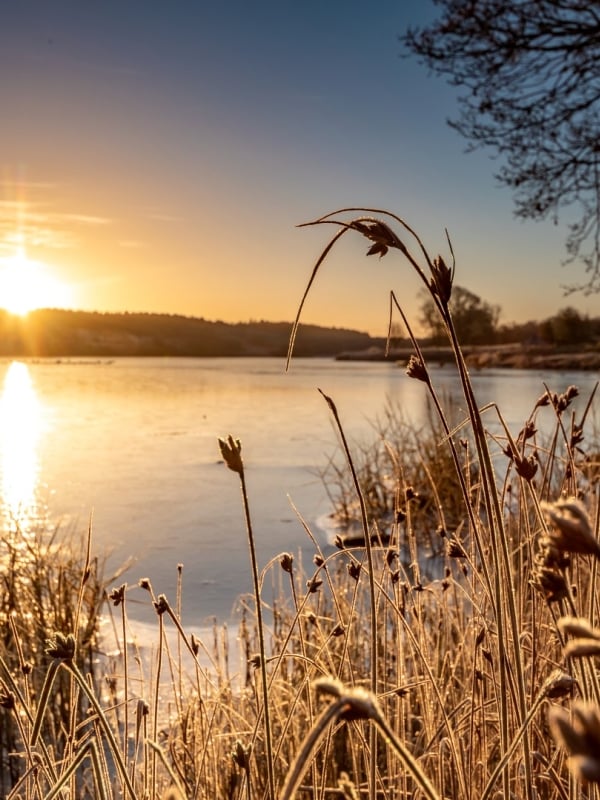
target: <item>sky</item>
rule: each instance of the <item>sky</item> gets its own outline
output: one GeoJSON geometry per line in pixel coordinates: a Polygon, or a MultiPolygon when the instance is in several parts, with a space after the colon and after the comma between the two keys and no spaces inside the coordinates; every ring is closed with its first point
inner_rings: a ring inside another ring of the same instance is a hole
{"type": "MultiPolygon", "coordinates": [[[[409,26],[424,25],[437,13],[430,0],[377,0],[369,4],[352,0],[220,0],[124,0],[87,3],[58,0],[5,0],[0,7],[0,96],[0,258],[38,262],[39,303],[102,311],[137,311],[180,314],[224,321],[292,320],[315,261],[335,230],[331,225],[303,228],[298,225],[349,205],[394,211],[418,232],[432,255],[448,253],[444,230],[448,229],[457,259],[456,282],[501,307],[503,322],[545,318],[568,304],[585,313],[598,314],[598,297],[565,296],[561,287],[584,277],[577,265],[563,266],[566,217],[559,225],[516,221],[510,191],[497,185],[489,152],[466,153],[466,142],[445,123],[457,112],[456,91],[412,58],[403,57],[399,35],[409,26]],[[62,303],[42,290],[44,274],[70,291],[62,303]]],[[[387,328],[390,289],[394,291],[410,319],[417,323],[419,283],[399,254],[366,258],[366,242],[347,234],[320,271],[303,312],[303,322],[364,330],[382,336],[387,328]]]]}

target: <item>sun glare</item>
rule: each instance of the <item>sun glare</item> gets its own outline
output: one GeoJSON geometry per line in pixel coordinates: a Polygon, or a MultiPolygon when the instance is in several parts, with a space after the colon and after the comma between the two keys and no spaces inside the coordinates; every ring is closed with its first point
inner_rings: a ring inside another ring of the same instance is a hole
{"type": "Polygon", "coordinates": [[[38,446],[43,424],[42,411],[27,365],[23,363],[12,362],[6,371],[0,397],[0,505],[6,519],[18,524],[25,532],[36,518],[39,512],[36,496],[39,466],[38,461],[38,446]]]}
{"type": "Polygon", "coordinates": [[[38,308],[52,308],[69,306],[71,302],[71,291],[69,287],[51,275],[47,266],[41,263],[28,258],[24,249],[20,248],[13,255],[0,259],[0,307],[15,315],[25,316],[29,312],[38,308]]]}

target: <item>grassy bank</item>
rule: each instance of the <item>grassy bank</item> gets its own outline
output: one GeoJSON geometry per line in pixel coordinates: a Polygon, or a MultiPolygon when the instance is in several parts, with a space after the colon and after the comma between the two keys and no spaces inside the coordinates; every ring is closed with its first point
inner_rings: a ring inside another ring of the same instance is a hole
{"type": "MultiPolygon", "coordinates": [[[[417,339],[406,372],[426,385],[431,403],[431,424],[417,432],[391,413],[370,445],[356,449],[348,443],[333,398],[323,396],[324,408],[339,430],[341,459],[325,476],[337,515],[355,539],[340,537],[335,548],[321,550],[307,525],[304,547],[314,547],[313,572],[304,575],[293,553],[276,553],[266,566],[256,562],[251,497],[247,496],[242,444],[231,436],[220,441],[222,457],[240,487],[246,525],[239,542],[246,540],[254,589],[231,646],[231,633],[218,625],[201,641],[182,625],[183,572],[175,599],[156,593],[149,578],[142,582],[157,617],[151,652],[139,652],[130,633],[127,584],[103,580],[87,550],[78,557],[40,540],[28,556],[37,567],[6,607],[1,667],[1,726],[13,732],[2,748],[7,797],[74,797],[189,798],[384,798],[568,800],[600,796],[600,689],[596,658],[600,650],[598,589],[600,456],[593,425],[593,396],[574,412],[575,386],[557,394],[550,383],[535,400],[520,430],[509,431],[498,408],[479,409],[448,307],[455,271],[440,257],[432,259],[416,235],[396,216],[358,212],[319,219],[318,224],[335,224],[338,232],[315,267],[307,291],[335,241],[348,232],[367,237],[370,255],[396,251],[414,268],[431,294],[445,326],[463,388],[467,419],[459,421],[438,395],[417,339]],[[553,421],[552,433],[542,440],[536,429],[540,414],[553,421]],[[103,597],[112,622],[98,637],[103,597]],[[490,436],[485,422],[490,414],[504,433],[490,436]],[[34,584],[35,603],[24,598],[34,584]]],[[[9,586],[26,573],[9,547],[6,576],[9,586]]],[[[410,326],[393,298],[394,311],[410,326]]]]}

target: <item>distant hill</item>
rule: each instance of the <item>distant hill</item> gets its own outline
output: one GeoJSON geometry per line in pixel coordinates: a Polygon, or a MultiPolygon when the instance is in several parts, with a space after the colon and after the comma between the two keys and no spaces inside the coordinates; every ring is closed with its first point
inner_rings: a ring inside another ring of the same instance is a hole
{"type": "MultiPolygon", "coordinates": [[[[176,356],[283,356],[287,353],[291,322],[254,322],[233,324],[177,315],[142,313],[106,313],[44,309],[31,312],[22,319],[0,309],[0,356],[55,357],[176,356]]],[[[295,356],[333,356],[343,351],[363,350],[378,341],[359,331],[310,325],[300,325],[295,348],[295,356]]]]}

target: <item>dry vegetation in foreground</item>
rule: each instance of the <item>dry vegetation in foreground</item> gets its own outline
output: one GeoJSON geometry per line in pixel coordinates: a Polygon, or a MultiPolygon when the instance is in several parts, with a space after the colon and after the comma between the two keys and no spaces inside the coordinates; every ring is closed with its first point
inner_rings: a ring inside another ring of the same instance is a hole
{"type": "Polygon", "coordinates": [[[339,540],[337,549],[322,551],[307,526],[305,532],[314,549],[314,572],[304,576],[290,553],[279,553],[261,570],[255,559],[252,522],[240,442],[232,437],[220,441],[222,456],[241,484],[255,597],[237,632],[242,671],[233,666],[226,633],[216,627],[211,641],[199,641],[181,625],[181,591],[174,605],[143,581],[158,616],[153,653],[144,658],[130,642],[126,583],[109,591],[91,555],[14,533],[3,540],[3,623],[0,650],[0,793],[9,798],[234,798],[379,798],[575,800],[600,797],[600,687],[596,660],[600,650],[598,574],[600,512],[598,451],[587,440],[593,395],[578,416],[572,409],[577,389],[542,393],[520,431],[510,432],[498,409],[488,409],[504,433],[492,436],[486,431],[448,308],[454,273],[440,256],[432,260],[416,235],[396,216],[359,209],[360,216],[345,222],[342,213],[316,221],[337,225],[337,232],[316,265],[306,292],[334,242],[350,230],[367,237],[372,255],[397,250],[412,265],[431,294],[453,348],[468,410],[468,424],[452,429],[416,340],[406,373],[426,386],[436,422],[417,436],[396,424],[370,449],[354,454],[345,438],[333,398],[324,397],[338,427],[347,470],[333,474],[339,515],[359,519],[361,546],[339,540]],[[117,653],[98,660],[100,615],[105,598],[111,609],[117,653]],[[262,588],[273,572],[282,585],[280,596],[268,607],[262,588]],[[541,414],[554,421],[552,436],[542,441],[535,427],[541,414]],[[391,224],[418,247],[419,259],[414,257],[391,224]]]}

